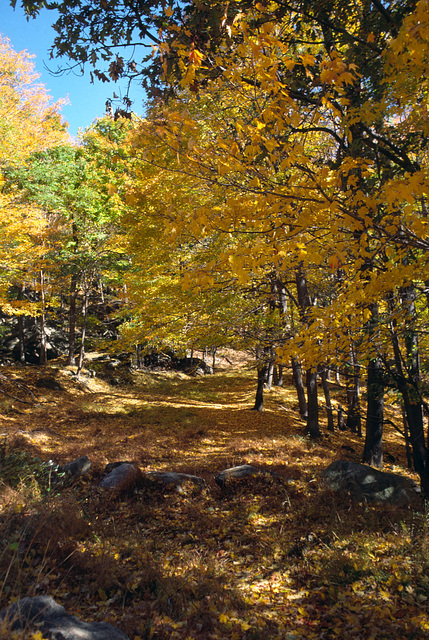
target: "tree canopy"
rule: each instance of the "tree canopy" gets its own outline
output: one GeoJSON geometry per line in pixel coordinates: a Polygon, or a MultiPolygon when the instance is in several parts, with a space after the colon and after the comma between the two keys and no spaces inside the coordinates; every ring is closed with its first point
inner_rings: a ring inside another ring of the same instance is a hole
{"type": "MultiPolygon", "coordinates": [[[[423,428],[426,390],[421,368],[426,366],[428,298],[428,89],[429,13],[427,0],[337,2],[234,2],[158,4],[78,0],[46,4],[59,12],[52,54],[91,67],[98,80],[142,82],[151,95],[144,118],[128,115],[127,134],[112,141],[109,117],[104,120],[108,154],[96,159],[109,195],[116,198],[122,211],[120,245],[128,256],[130,268],[125,279],[132,300],[124,327],[128,342],[159,346],[175,342],[186,349],[229,342],[254,349],[260,373],[274,363],[300,363],[306,373],[308,397],[308,433],[319,436],[316,373],[337,366],[352,372],[354,395],[350,395],[349,417],[357,410],[359,371],[367,368],[368,399],[365,459],[380,467],[382,460],[382,396],[386,387],[396,388],[401,395],[423,489],[429,493],[429,457],[423,428]],[[141,46],[148,54],[136,53],[141,46]]],[[[30,17],[45,3],[21,2],[30,17]]]]}

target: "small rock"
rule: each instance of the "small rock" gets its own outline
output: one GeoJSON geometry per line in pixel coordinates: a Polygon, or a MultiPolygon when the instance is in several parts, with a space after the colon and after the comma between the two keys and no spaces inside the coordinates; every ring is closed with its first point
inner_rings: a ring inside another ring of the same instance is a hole
{"type": "Polygon", "coordinates": [[[121,494],[135,487],[138,482],[141,478],[142,474],[138,466],[134,463],[122,463],[112,469],[108,475],[101,481],[99,487],[108,490],[121,494]]]}
{"type": "Polygon", "coordinates": [[[194,485],[202,487],[206,486],[206,482],[203,478],[196,476],[182,473],[174,472],[147,472],[145,476],[152,480],[156,480],[164,484],[169,485],[174,485],[179,492],[183,492],[183,487],[186,483],[190,483],[194,485]]]}
{"type": "Polygon", "coordinates": [[[241,465],[235,467],[229,468],[220,472],[215,478],[215,482],[222,488],[223,488],[228,480],[235,479],[239,479],[247,477],[251,477],[271,475],[274,477],[277,475],[272,472],[250,465],[241,465]]]}
{"type": "Polygon", "coordinates": [[[82,456],[66,464],[61,466],[59,469],[60,472],[65,472],[73,476],[81,475],[90,471],[91,463],[87,456],[82,456]]]}
{"type": "Polygon", "coordinates": [[[133,460],[134,461],[118,461],[110,463],[109,463],[105,466],[104,471],[105,474],[109,474],[116,468],[124,464],[126,464],[138,466],[138,465],[137,461],[133,460]]]}

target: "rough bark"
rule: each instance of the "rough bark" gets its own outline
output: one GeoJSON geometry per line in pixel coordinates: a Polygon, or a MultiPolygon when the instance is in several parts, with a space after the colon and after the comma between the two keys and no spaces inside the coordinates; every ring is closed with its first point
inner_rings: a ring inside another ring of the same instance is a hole
{"type": "Polygon", "coordinates": [[[308,414],[307,402],[305,394],[305,390],[302,377],[301,365],[296,358],[292,358],[292,368],[293,380],[297,393],[298,400],[299,406],[299,410],[301,418],[307,420],[308,414]]]}
{"type": "Polygon", "coordinates": [[[377,357],[369,360],[367,371],[367,406],[366,429],[366,436],[363,457],[363,461],[377,468],[382,468],[383,460],[383,441],[382,443],[383,431],[384,398],[383,365],[381,359],[377,357]]]}
{"type": "Polygon", "coordinates": [[[412,448],[414,468],[420,477],[421,487],[424,494],[429,497],[429,451],[425,439],[423,406],[418,391],[420,379],[420,365],[418,335],[415,329],[416,315],[414,286],[410,285],[401,289],[401,306],[405,311],[407,317],[406,330],[404,338],[405,352],[405,358],[402,357],[399,340],[396,330],[396,322],[391,323],[391,336],[395,362],[395,376],[398,389],[402,396],[405,416],[404,426],[407,425],[410,443],[412,448]]]}
{"type": "Polygon", "coordinates": [[[332,432],[334,431],[334,423],[333,410],[331,402],[329,385],[328,380],[328,368],[320,366],[319,369],[319,374],[321,379],[322,387],[324,393],[327,418],[328,426],[328,430],[332,432]]]}
{"type": "Polygon", "coordinates": [[[314,368],[306,371],[307,404],[308,408],[307,426],[306,428],[308,435],[312,438],[319,438],[321,434],[319,427],[318,397],[317,382],[317,372],[314,368]]]}
{"type": "MultiPolygon", "coordinates": [[[[309,369],[306,374],[307,402],[307,433],[313,438],[317,438],[321,435],[318,422],[317,387],[317,373],[316,369],[309,369]]],[[[307,317],[307,313],[312,304],[311,298],[308,289],[307,278],[301,265],[295,272],[295,277],[298,302],[300,310],[301,321],[306,322],[310,322],[307,317]]]]}
{"type": "Polygon", "coordinates": [[[255,404],[252,410],[259,411],[263,411],[264,402],[263,397],[264,387],[267,380],[268,366],[264,364],[258,367],[257,387],[255,400],[255,404]]]}
{"type": "Polygon", "coordinates": [[[41,309],[41,313],[39,319],[41,340],[40,338],[40,348],[39,361],[41,365],[47,364],[47,351],[46,328],[45,301],[45,282],[44,273],[42,269],[40,272],[40,289],[41,309]]]}

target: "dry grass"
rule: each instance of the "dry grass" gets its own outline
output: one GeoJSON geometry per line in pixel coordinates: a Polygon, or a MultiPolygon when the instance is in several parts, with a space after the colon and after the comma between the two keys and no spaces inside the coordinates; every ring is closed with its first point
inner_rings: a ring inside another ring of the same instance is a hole
{"type": "MultiPolygon", "coordinates": [[[[214,376],[193,379],[178,373],[135,373],[134,384],[115,388],[95,378],[78,385],[62,368],[46,368],[42,375],[54,375],[63,387],[63,392],[36,388],[37,367],[19,372],[37,393],[38,405],[27,408],[8,402],[4,406],[2,431],[6,439],[3,460],[17,449],[62,463],[84,454],[93,462],[90,478],[47,492],[47,470],[37,478],[26,461],[22,479],[2,486],[0,571],[7,575],[0,590],[0,607],[23,595],[50,594],[71,612],[86,620],[107,619],[135,639],[192,639],[223,638],[256,640],[260,638],[425,638],[429,630],[427,604],[429,596],[429,546],[425,513],[359,504],[322,489],[317,472],[339,457],[360,462],[364,442],[355,435],[338,431],[312,443],[303,433],[303,424],[297,415],[295,394],[289,385],[267,392],[264,413],[251,412],[255,383],[253,372],[243,368],[224,368],[214,376]],[[206,490],[191,488],[181,495],[172,489],[152,489],[143,483],[137,492],[113,501],[96,489],[105,463],[119,460],[137,460],[142,470],[174,470],[202,476],[207,482],[206,490]],[[280,483],[268,478],[240,481],[221,491],[214,481],[214,474],[227,467],[247,463],[275,469],[284,479],[280,483]]],[[[407,474],[405,452],[399,434],[391,427],[386,432],[386,449],[396,460],[386,468],[407,474]]],[[[394,405],[389,407],[389,417],[400,424],[400,415],[394,405]]],[[[344,388],[332,388],[337,401],[343,401],[344,388]]]]}

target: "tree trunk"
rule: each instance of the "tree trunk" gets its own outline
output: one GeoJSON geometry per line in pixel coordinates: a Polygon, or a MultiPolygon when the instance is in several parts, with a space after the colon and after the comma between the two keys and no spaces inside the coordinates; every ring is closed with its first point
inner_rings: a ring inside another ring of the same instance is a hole
{"type": "Polygon", "coordinates": [[[381,359],[377,357],[373,359],[368,363],[367,378],[367,407],[366,430],[366,436],[363,457],[363,461],[381,470],[383,462],[383,448],[382,444],[383,428],[384,402],[383,367],[381,359]]]}
{"type": "Polygon", "coordinates": [[[338,405],[337,424],[338,428],[341,432],[342,431],[346,430],[346,424],[344,418],[344,411],[343,407],[339,406],[338,405]]]}
{"type": "Polygon", "coordinates": [[[414,287],[410,286],[402,289],[401,294],[401,307],[406,309],[407,323],[404,342],[406,354],[405,361],[405,371],[403,364],[395,321],[391,325],[391,335],[395,361],[396,377],[398,389],[402,396],[407,426],[413,454],[413,460],[415,471],[419,474],[422,490],[425,495],[429,497],[429,450],[425,441],[423,407],[418,392],[418,387],[420,380],[419,346],[417,333],[414,327],[416,319],[415,298],[414,287]]]}
{"type": "Polygon", "coordinates": [[[212,367],[214,373],[216,366],[216,358],[217,348],[216,346],[212,346],[211,353],[212,351],[212,367]]]}
{"type": "MultiPolygon", "coordinates": [[[[21,364],[25,364],[26,360],[25,355],[25,348],[24,325],[24,315],[17,315],[18,336],[19,356],[19,360],[21,364]]],[[[19,288],[17,299],[19,300],[23,300],[25,291],[24,285],[21,285],[20,290],[19,288]]]]}
{"type": "Polygon", "coordinates": [[[319,427],[318,399],[317,384],[317,370],[311,369],[306,372],[307,401],[308,411],[307,424],[306,431],[311,438],[319,438],[321,434],[319,427]]]}
{"type": "Polygon", "coordinates": [[[81,337],[81,343],[80,347],[77,367],[77,371],[76,375],[79,378],[83,366],[85,350],[85,341],[87,324],[89,293],[86,276],[84,282],[84,297],[82,313],[83,317],[83,323],[81,337]]]}
{"type": "Polygon", "coordinates": [[[40,345],[40,350],[39,361],[42,366],[47,364],[46,332],[45,301],[45,282],[44,273],[42,269],[40,272],[40,288],[41,304],[40,327],[41,338],[40,345]]]}
{"type": "Polygon", "coordinates": [[[69,335],[68,354],[67,365],[75,365],[76,336],[77,308],[77,287],[78,279],[76,274],[72,274],[71,278],[70,289],[69,318],[69,335]]]}
{"type": "Polygon", "coordinates": [[[320,366],[319,369],[319,373],[321,380],[323,390],[325,399],[326,412],[327,414],[328,430],[332,432],[334,431],[334,423],[333,410],[330,397],[330,391],[328,381],[328,368],[320,366]]]}
{"type": "Polygon", "coordinates": [[[263,365],[258,367],[257,388],[256,393],[255,404],[252,410],[263,411],[263,397],[264,387],[267,380],[268,367],[266,363],[263,365]]]}
{"type": "MultiPolygon", "coordinates": [[[[307,399],[307,407],[308,411],[307,420],[307,433],[313,438],[317,438],[321,435],[318,422],[317,389],[317,373],[316,369],[308,369],[306,375],[307,399]]],[[[308,323],[307,312],[312,305],[311,298],[308,289],[307,278],[301,264],[295,272],[295,278],[297,290],[298,303],[300,309],[301,321],[308,323]]]]}
{"type": "Polygon", "coordinates": [[[279,364],[274,367],[273,382],[274,386],[278,386],[282,387],[283,385],[283,365],[279,364]]]}
{"type": "Polygon", "coordinates": [[[346,381],[347,387],[346,396],[347,394],[347,426],[353,433],[357,433],[360,438],[362,435],[362,430],[360,408],[360,381],[359,368],[357,363],[355,350],[353,346],[351,346],[351,353],[350,364],[348,368],[346,381]]]}
{"type": "Polygon", "coordinates": [[[293,379],[297,393],[298,400],[299,406],[299,411],[301,418],[307,420],[308,414],[307,402],[306,399],[304,386],[302,377],[301,366],[296,358],[292,358],[292,369],[293,379]]]}
{"type": "Polygon", "coordinates": [[[274,361],[271,360],[268,364],[267,368],[266,385],[267,390],[271,390],[272,388],[273,383],[274,367],[275,366],[274,361]]]}

